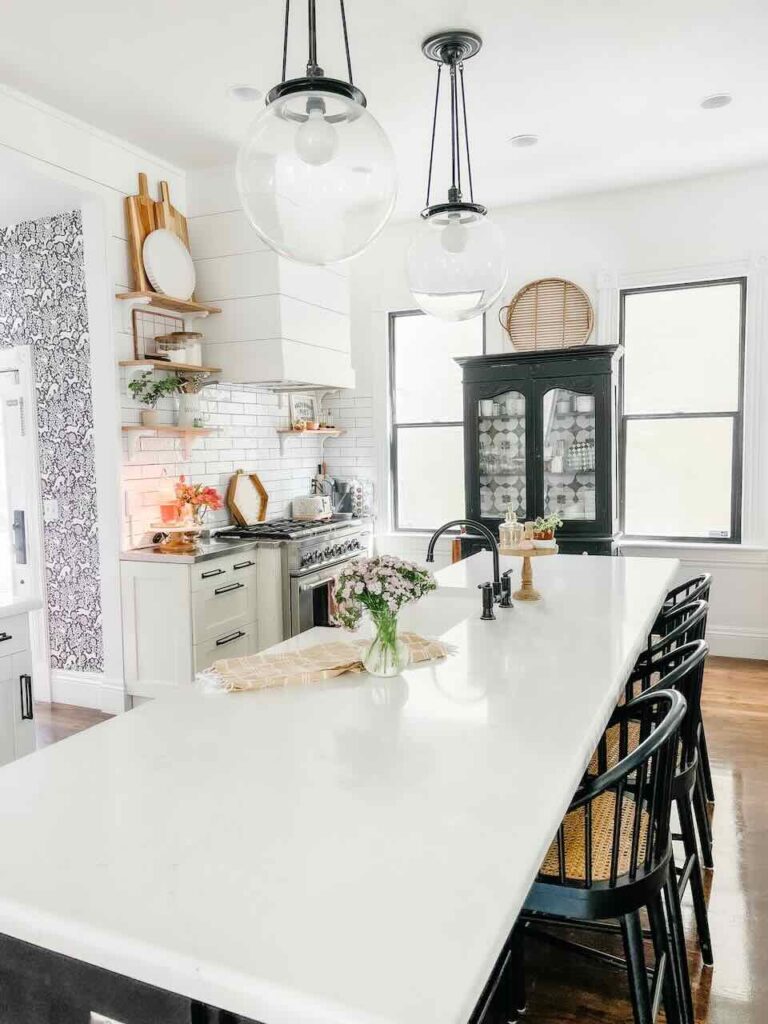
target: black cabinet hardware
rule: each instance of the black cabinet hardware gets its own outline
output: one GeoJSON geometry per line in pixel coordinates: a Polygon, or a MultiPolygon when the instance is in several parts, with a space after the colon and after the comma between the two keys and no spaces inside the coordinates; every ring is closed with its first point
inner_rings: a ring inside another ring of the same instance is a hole
{"type": "Polygon", "coordinates": [[[6,633],[8,632],[3,632],[0,636],[0,642],[2,642],[13,639],[13,635],[6,633]]]}
{"type": "Polygon", "coordinates": [[[251,560],[248,560],[243,562],[235,564],[233,568],[236,570],[238,570],[253,566],[255,562],[251,560]]]}
{"type": "Polygon", "coordinates": [[[240,630],[221,638],[216,641],[216,646],[221,646],[227,644],[247,635],[244,631],[240,630]]]}
{"type": "Polygon", "coordinates": [[[201,573],[201,578],[204,579],[211,578],[225,573],[227,571],[221,568],[216,569],[201,573]]]}
{"type": "Polygon", "coordinates": [[[23,674],[19,676],[20,688],[21,720],[32,720],[34,716],[32,690],[32,682],[30,674],[23,674]]]}
{"type": "Polygon", "coordinates": [[[228,585],[217,588],[213,591],[215,595],[219,595],[231,592],[238,589],[244,588],[244,584],[237,582],[228,585]]]}

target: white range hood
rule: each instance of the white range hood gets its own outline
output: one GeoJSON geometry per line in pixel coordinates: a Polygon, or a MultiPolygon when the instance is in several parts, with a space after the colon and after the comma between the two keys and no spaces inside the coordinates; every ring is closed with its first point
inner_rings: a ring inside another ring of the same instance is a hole
{"type": "Polygon", "coordinates": [[[200,327],[204,335],[204,363],[222,368],[221,382],[259,385],[280,390],[308,388],[329,389],[354,387],[355,375],[351,365],[348,279],[345,267],[310,267],[287,260],[270,250],[252,228],[239,204],[232,166],[191,173],[188,180],[190,244],[197,272],[196,299],[219,306],[222,312],[202,320],[200,327]]]}

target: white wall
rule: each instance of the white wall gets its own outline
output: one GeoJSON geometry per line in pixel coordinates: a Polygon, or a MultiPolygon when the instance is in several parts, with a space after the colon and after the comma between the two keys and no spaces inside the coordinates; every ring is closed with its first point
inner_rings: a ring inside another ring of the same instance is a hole
{"type": "MultiPolygon", "coordinates": [[[[503,300],[488,315],[488,351],[503,351],[509,343],[497,320],[498,309],[525,283],[544,276],[568,277],[586,289],[597,309],[596,342],[609,343],[618,340],[618,294],[620,287],[746,274],[748,286],[743,545],[625,546],[625,554],[682,557],[681,577],[707,570],[715,573],[709,635],[716,653],[768,659],[768,356],[764,352],[768,339],[768,168],[760,168],[622,191],[580,196],[496,210],[492,214],[507,238],[510,273],[503,300]]],[[[372,396],[382,548],[417,555],[424,541],[419,538],[387,535],[390,519],[388,485],[387,312],[414,307],[404,273],[405,255],[414,224],[400,223],[391,226],[351,268],[353,361],[358,373],[358,391],[372,396]]]]}
{"type": "Polygon", "coordinates": [[[183,172],[137,148],[13,90],[0,85],[0,149],[36,173],[73,188],[82,196],[93,394],[101,575],[102,621],[105,655],[103,673],[56,672],[52,679],[52,699],[117,711],[124,706],[119,592],[120,502],[120,410],[117,360],[130,353],[130,314],[124,304],[114,301],[114,292],[131,286],[123,206],[124,196],[136,192],[138,171],[148,172],[151,193],[156,191],[158,180],[168,180],[174,205],[185,209],[185,184],[183,172]]]}

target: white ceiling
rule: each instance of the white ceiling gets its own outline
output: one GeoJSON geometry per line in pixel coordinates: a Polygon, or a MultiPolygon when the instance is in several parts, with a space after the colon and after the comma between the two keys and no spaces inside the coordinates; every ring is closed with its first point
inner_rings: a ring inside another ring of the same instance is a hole
{"type": "MultiPolygon", "coordinates": [[[[764,0],[649,0],[631,4],[623,0],[473,0],[347,0],[355,78],[393,143],[400,168],[400,212],[422,206],[435,68],[420,55],[422,37],[447,26],[470,27],[486,40],[481,54],[466,67],[476,198],[493,206],[556,194],[595,190],[698,173],[768,160],[768,19],[764,0]],[[705,95],[731,91],[735,103],[721,110],[702,111],[698,103],[705,95]],[[512,149],[505,140],[519,133],[538,133],[542,142],[532,149],[512,149]]],[[[230,159],[256,107],[229,99],[225,90],[233,83],[251,83],[266,91],[279,77],[283,0],[133,0],[130,5],[109,0],[81,0],[64,8],[52,0],[10,0],[4,7],[0,47],[0,80],[187,168],[211,165],[230,159]]],[[[318,0],[321,62],[330,75],[342,72],[337,0],[318,0]]],[[[300,73],[305,57],[304,31],[292,37],[292,71],[300,73]]],[[[296,29],[303,30],[306,12],[303,0],[293,0],[296,29]]]]}

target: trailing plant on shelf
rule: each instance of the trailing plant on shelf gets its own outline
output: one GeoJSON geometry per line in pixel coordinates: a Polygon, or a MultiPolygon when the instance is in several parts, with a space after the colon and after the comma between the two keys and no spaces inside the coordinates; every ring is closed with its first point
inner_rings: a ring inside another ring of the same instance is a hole
{"type": "Polygon", "coordinates": [[[129,381],[128,389],[135,400],[148,407],[141,415],[142,423],[146,426],[156,426],[158,422],[156,407],[161,398],[180,393],[185,383],[182,377],[174,374],[157,379],[151,371],[147,371],[129,381]]]}
{"type": "Polygon", "coordinates": [[[397,637],[397,617],[401,606],[419,599],[437,587],[432,574],[414,564],[392,556],[357,559],[351,562],[337,578],[334,595],[336,605],[334,618],[344,627],[351,630],[358,626],[363,614],[367,609],[377,632],[362,660],[367,671],[373,675],[390,676],[399,674],[408,662],[409,654],[408,647],[397,637]]]}

